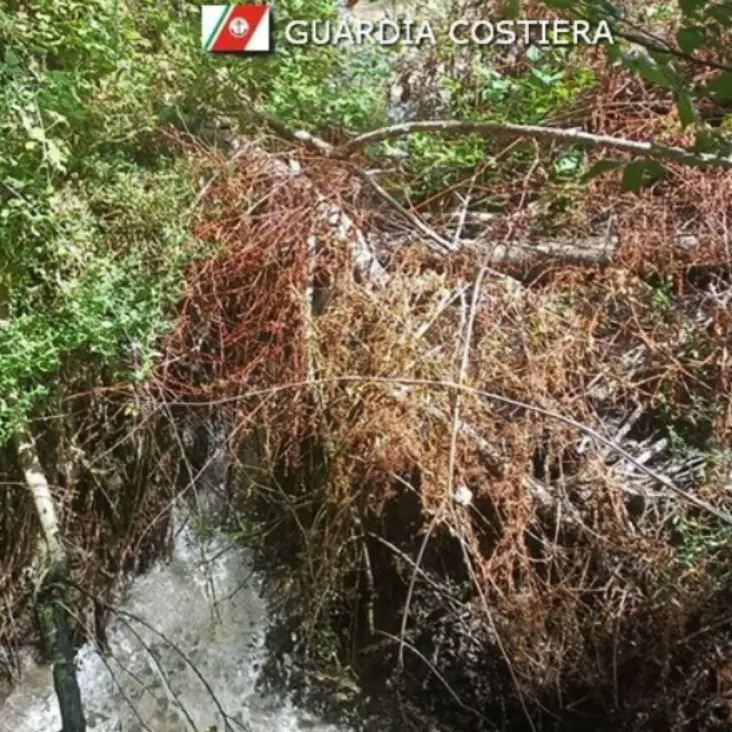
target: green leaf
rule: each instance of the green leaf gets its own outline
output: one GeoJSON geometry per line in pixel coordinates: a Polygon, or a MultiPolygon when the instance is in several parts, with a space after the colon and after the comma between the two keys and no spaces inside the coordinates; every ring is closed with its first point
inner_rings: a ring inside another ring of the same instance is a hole
{"type": "Polygon", "coordinates": [[[696,27],[692,28],[684,28],[678,31],[676,35],[676,39],[680,49],[687,54],[692,54],[701,46],[705,43],[706,37],[703,29],[696,27]]]}
{"type": "Polygon", "coordinates": [[[695,122],[697,118],[691,99],[687,93],[679,93],[677,96],[677,107],[679,118],[684,129],[695,122]]]}
{"type": "Polygon", "coordinates": [[[591,167],[582,177],[583,182],[586,182],[598,176],[622,166],[624,162],[607,158],[604,158],[594,163],[591,167]]]}
{"type": "Polygon", "coordinates": [[[33,140],[37,141],[42,142],[46,139],[45,130],[40,127],[32,127],[28,132],[29,137],[33,140]]]}
{"type": "Polygon", "coordinates": [[[717,99],[726,101],[732,99],[732,72],[722,72],[707,83],[704,89],[705,93],[712,95],[717,99]]]}
{"type": "Polygon", "coordinates": [[[525,54],[527,59],[533,63],[538,61],[542,57],[542,52],[538,45],[530,45],[525,54]]]}
{"type": "Polygon", "coordinates": [[[662,69],[648,64],[639,64],[638,71],[643,78],[652,83],[664,87],[670,87],[669,81],[662,69]]]}
{"type": "Polygon", "coordinates": [[[518,17],[520,12],[520,0],[507,0],[506,5],[506,14],[508,19],[514,19],[518,17]]]}
{"type": "Polygon", "coordinates": [[[728,27],[732,26],[732,5],[713,5],[704,11],[706,15],[712,18],[720,25],[724,27],[728,27]]]}
{"type": "Polygon", "coordinates": [[[697,135],[693,145],[688,149],[692,152],[697,153],[705,153],[716,152],[717,146],[714,136],[707,130],[701,130],[697,135]]]}
{"type": "Polygon", "coordinates": [[[679,0],[679,5],[682,13],[686,16],[694,15],[700,9],[707,4],[708,0],[679,0]]]}
{"type": "Polygon", "coordinates": [[[612,64],[616,63],[622,59],[622,55],[619,44],[616,43],[612,44],[608,44],[606,47],[606,53],[608,61],[612,64]]]}
{"type": "Polygon", "coordinates": [[[65,156],[54,140],[48,138],[47,142],[46,151],[47,158],[52,167],[61,172],[65,172],[66,169],[64,164],[65,160],[65,156]]]}
{"type": "Polygon", "coordinates": [[[623,190],[636,193],[655,182],[666,174],[666,170],[661,164],[654,160],[646,159],[635,160],[627,164],[623,172],[622,183],[623,190]]]}
{"type": "Polygon", "coordinates": [[[629,69],[637,71],[643,78],[652,83],[667,88],[674,88],[676,84],[674,76],[668,67],[662,67],[651,58],[645,55],[632,56],[624,52],[622,55],[623,62],[629,69]]]}

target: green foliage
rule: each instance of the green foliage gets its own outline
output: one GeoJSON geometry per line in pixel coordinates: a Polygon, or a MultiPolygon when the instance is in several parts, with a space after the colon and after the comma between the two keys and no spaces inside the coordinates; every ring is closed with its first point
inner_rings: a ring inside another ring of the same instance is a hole
{"type": "MultiPolygon", "coordinates": [[[[81,372],[96,369],[115,376],[133,375],[164,329],[166,309],[178,295],[183,265],[201,249],[188,233],[187,207],[194,193],[185,161],[175,159],[161,130],[171,124],[195,131],[224,114],[245,128],[257,125],[250,112],[253,104],[283,119],[290,126],[321,133],[334,127],[356,133],[387,121],[385,83],[391,73],[392,54],[382,47],[289,46],[280,37],[276,55],[252,58],[215,58],[200,51],[199,6],[187,2],[162,4],[148,0],[8,0],[0,9],[0,330],[0,443],[35,407],[51,411],[59,392],[57,374],[72,363],[81,372]],[[133,365],[127,353],[134,342],[138,351],[133,365]]],[[[574,48],[529,48],[529,67],[514,75],[501,74],[490,47],[468,77],[443,81],[451,116],[467,120],[491,119],[538,125],[570,109],[597,80],[573,60],[574,48]]],[[[643,55],[616,49],[616,62],[675,93],[682,123],[695,131],[695,150],[715,153],[729,148],[727,126],[714,130],[700,121],[699,105],[704,99],[724,102],[732,98],[732,69],[719,68],[701,85],[692,84],[688,55],[719,47],[732,24],[732,12],[725,3],[680,0],[677,56],[652,47],[643,55]]],[[[406,158],[420,182],[411,192],[416,198],[463,179],[484,164],[483,184],[502,174],[479,135],[452,140],[418,134],[391,144],[391,152],[406,158]]],[[[333,0],[283,0],[277,7],[276,34],[289,19],[335,19],[333,0]]],[[[620,26],[614,4],[597,0],[571,4],[553,0],[547,4],[620,26]]],[[[663,174],[657,162],[634,161],[623,171],[626,188],[637,191],[663,174]]],[[[570,147],[561,150],[550,171],[558,181],[575,180],[582,160],[578,150],[570,147]]],[[[534,159],[532,146],[518,145],[505,157],[508,164],[527,169],[534,159]]]]}
{"type": "MultiPolygon", "coordinates": [[[[195,109],[227,114],[244,127],[253,124],[249,112],[252,103],[285,121],[292,127],[318,133],[336,124],[353,131],[365,130],[386,120],[385,84],[391,73],[390,55],[383,47],[363,45],[353,49],[331,46],[304,45],[296,46],[284,41],[284,27],[290,20],[335,20],[338,12],[334,0],[284,0],[277,4],[274,31],[276,54],[252,58],[230,57],[204,57],[199,50],[198,25],[189,36],[189,44],[179,51],[186,63],[198,69],[192,76],[195,92],[195,109]]],[[[197,8],[189,9],[194,24],[198,23],[197,8]]]]}
{"type": "Polygon", "coordinates": [[[586,182],[606,172],[622,167],[623,163],[624,162],[616,160],[605,158],[595,162],[589,170],[583,175],[583,181],[586,182]]]}
{"type": "Polygon", "coordinates": [[[680,120],[682,124],[683,128],[685,128],[693,124],[698,120],[698,116],[694,108],[692,100],[688,93],[682,91],[677,94],[677,106],[680,120]]]}
{"type": "MultiPolygon", "coordinates": [[[[583,0],[579,3],[562,0],[543,0],[547,7],[563,9],[569,17],[580,17],[594,22],[607,21],[617,42],[606,47],[607,59],[623,66],[649,83],[674,93],[682,127],[695,127],[699,141],[694,150],[727,157],[730,153],[729,129],[722,125],[718,130],[703,122],[699,110],[704,101],[729,102],[732,98],[732,46],[729,42],[732,31],[732,3],[707,0],[678,0],[678,10],[670,3],[640,7],[641,17],[629,20],[622,17],[616,4],[605,0],[583,0]],[[656,22],[661,19],[672,20],[676,25],[675,39],[668,43],[645,31],[643,21],[651,21],[656,22]],[[704,64],[714,71],[713,76],[702,84],[695,82],[695,72],[704,64]],[[630,36],[627,32],[629,27],[634,30],[630,36]]],[[[640,165],[635,161],[625,170],[624,185],[626,190],[639,190],[659,178],[660,170],[651,171],[647,162],[640,165]]],[[[604,171],[594,170],[593,175],[604,171]]]]}
{"type": "MultiPolygon", "coordinates": [[[[495,49],[483,48],[485,56],[481,63],[476,62],[470,75],[460,80],[446,77],[441,80],[442,91],[450,96],[448,117],[470,121],[490,120],[527,124],[540,124],[569,110],[597,81],[592,71],[572,62],[575,49],[563,46],[532,47],[527,50],[529,68],[519,74],[500,73],[494,60],[495,49]]],[[[481,182],[486,183],[498,172],[486,151],[485,138],[479,135],[469,135],[461,138],[444,140],[432,135],[414,135],[388,146],[389,152],[408,158],[419,183],[410,190],[415,197],[426,196],[453,184],[472,174],[477,166],[484,165],[487,172],[481,182]]],[[[562,154],[554,165],[554,172],[558,179],[571,177],[578,171],[580,158],[578,149],[569,149],[562,154]]],[[[534,159],[534,150],[530,143],[515,148],[508,159],[511,164],[528,168],[534,159]]]]}
{"type": "Polygon", "coordinates": [[[710,80],[703,88],[704,93],[708,96],[720,101],[728,101],[732,100],[732,71],[720,73],[710,80]]]}
{"type": "Polygon", "coordinates": [[[657,160],[643,159],[639,159],[631,162],[626,165],[623,172],[622,182],[622,186],[624,190],[636,193],[647,187],[661,178],[666,174],[666,170],[657,160]]]}
{"type": "MultiPolygon", "coordinates": [[[[243,95],[291,123],[319,130],[337,120],[356,130],[380,120],[384,106],[377,75],[386,73],[388,60],[369,52],[350,68],[344,53],[331,47],[281,48],[276,55],[263,59],[209,57],[200,50],[199,6],[188,3],[159,3],[146,0],[17,0],[0,5],[0,340],[0,446],[33,410],[53,411],[62,393],[60,383],[71,384],[79,374],[105,373],[106,378],[139,378],[154,352],[155,341],[165,329],[167,308],[179,296],[183,266],[201,250],[188,233],[187,207],[195,194],[186,160],[174,158],[161,130],[172,123],[194,131],[222,114],[233,116],[243,125],[252,124],[243,95]]],[[[329,1],[284,0],[278,7],[278,19],[332,17],[335,5],[329,1]]]]}
{"type": "Polygon", "coordinates": [[[716,589],[723,589],[729,582],[729,568],[728,557],[732,534],[728,525],[719,522],[709,525],[679,513],[674,514],[672,520],[674,529],[677,535],[676,562],[680,567],[688,572],[705,572],[708,580],[716,589]]]}
{"type": "Polygon", "coordinates": [[[265,110],[298,128],[316,132],[338,125],[350,131],[365,130],[386,122],[386,83],[392,72],[389,54],[383,48],[365,46],[348,53],[334,46],[317,47],[313,46],[291,47],[281,44],[282,52],[276,56],[277,72],[270,84],[264,85],[254,96],[265,110]]]}

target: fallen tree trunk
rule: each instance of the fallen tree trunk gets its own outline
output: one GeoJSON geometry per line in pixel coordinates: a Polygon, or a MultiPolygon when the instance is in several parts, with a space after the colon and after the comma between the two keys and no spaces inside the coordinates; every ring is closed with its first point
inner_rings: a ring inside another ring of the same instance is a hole
{"type": "Polygon", "coordinates": [[[581,266],[595,267],[610,265],[617,246],[617,238],[612,236],[601,236],[599,237],[588,237],[582,241],[542,240],[536,242],[516,241],[505,243],[491,243],[481,239],[463,242],[466,244],[485,253],[489,264],[493,266],[505,265],[536,264],[544,261],[581,266]]]}
{"type": "Polygon", "coordinates": [[[30,491],[41,526],[41,567],[36,594],[36,605],[47,658],[52,663],[54,687],[58,699],[62,722],[61,732],[86,732],[86,722],[76,673],[68,610],[64,595],[63,582],[69,578],[70,570],[69,559],[61,538],[59,522],[54,500],[38,456],[33,436],[29,430],[25,430],[16,437],[16,453],[27,485],[30,491]]]}

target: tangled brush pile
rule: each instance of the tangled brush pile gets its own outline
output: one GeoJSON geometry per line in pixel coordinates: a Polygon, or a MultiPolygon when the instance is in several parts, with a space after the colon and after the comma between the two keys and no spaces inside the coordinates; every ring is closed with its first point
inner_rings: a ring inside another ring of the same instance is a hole
{"type": "MultiPolygon", "coordinates": [[[[617,720],[665,719],[670,725],[727,713],[729,649],[724,645],[730,549],[719,537],[728,536],[728,455],[722,450],[730,430],[729,282],[721,271],[701,285],[679,276],[673,291],[663,291],[629,263],[589,274],[567,267],[529,287],[489,269],[479,248],[440,258],[418,244],[391,249],[384,234],[365,231],[371,218],[345,165],[314,157],[277,156],[248,144],[231,161],[202,155],[202,167],[219,169],[201,196],[197,234],[216,248],[210,260],[192,269],[178,328],[169,339],[157,379],[161,394],[231,410],[233,452],[257,435],[263,477],[239,490],[238,500],[269,527],[267,548],[296,566],[299,582],[291,594],[312,628],[337,621],[371,643],[387,643],[406,679],[433,691],[432,697],[484,717],[496,702],[497,688],[531,717],[536,704],[562,710],[567,695],[583,695],[585,706],[617,720]],[[392,253],[363,267],[353,260],[370,243],[392,253]]],[[[357,669],[368,652],[351,659],[357,669]]]]}

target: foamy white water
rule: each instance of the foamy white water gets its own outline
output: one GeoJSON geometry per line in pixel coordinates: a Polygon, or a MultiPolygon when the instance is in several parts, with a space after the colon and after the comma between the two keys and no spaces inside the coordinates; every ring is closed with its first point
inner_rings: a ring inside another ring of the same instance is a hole
{"type": "MultiPolygon", "coordinates": [[[[126,615],[113,619],[107,632],[113,657],[104,658],[90,645],[82,648],[76,659],[89,732],[209,732],[214,725],[218,732],[299,732],[306,730],[321,732],[348,732],[319,722],[287,702],[263,697],[255,691],[255,684],[265,655],[263,645],[267,622],[267,608],[259,594],[260,580],[252,575],[248,554],[219,540],[199,540],[185,526],[177,532],[173,561],[162,563],[134,581],[119,609],[143,620],[144,624],[126,615]],[[187,662],[195,667],[203,682],[187,662]]],[[[0,709],[0,732],[58,732],[61,722],[49,668],[32,666],[0,709]]]]}

